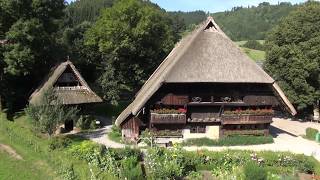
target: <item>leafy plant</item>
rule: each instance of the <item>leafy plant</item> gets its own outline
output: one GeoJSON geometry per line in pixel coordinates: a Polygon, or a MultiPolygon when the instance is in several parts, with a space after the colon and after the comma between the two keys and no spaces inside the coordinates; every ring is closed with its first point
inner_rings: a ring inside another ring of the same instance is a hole
{"type": "Polygon", "coordinates": [[[66,137],[62,137],[64,136],[60,137],[55,137],[50,139],[49,145],[49,149],[52,150],[65,148],[69,146],[72,142],[72,140],[66,137]]]}
{"type": "Polygon", "coordinates": [[[316,135],[319,131],[317,129],[311,128],[310,127],[306,129],[306,138],[311,140],[315,140],[316,136],[316,135]]]}
{"type": "Polygon", "coordinates": [[[68,120],[73,119],[75,119],[76,115],[78,112],[77,108],[71,108],[63,105],[62,102],[55,93],[53,88],[49,88],[48,90],[44,92],[41,98],[37,104],[30,104],[25,110],[26,113],[30,118],[37,130],[43,133],[47,133],[50,136],[54,133],[57,128],[59,124],[63,123],[68,120]]]}
{"type": "Polygon", "coordinates": [[[96,118],[94,116],[88,115],[81,115],[76,124],[76,126],[82,129],[83,130],[93,129],[97,129],[99,127],[96,123],[96,118]]]}
{"type": "Polygon", "coordinates": [[[120,128],[115,125],[113,125],[111,129],[111,132],[108,133],[108,137],[112,140],[116,142],[120,142],[122,138],[121,128],[120,128]]]}
{"type": "Polygon", "coordinates": [[[250,162],[244,166],[244,171],[245,179],[248,180],[266,180],[267,178],[267,173],[265,169],[259,166],[255,163],[254,162],[250,162]]]}
{"type": "Polygon", "coordinates": [[[146,144],[150,146],[152,146],[156,143],[154,142],[155,140],[155,136],[154,132],[149,130],[150,129],[147,129],[141,133],[140,139],[142,139],[142,141],[146,144]]]}
{"type": "Polygon", "coordinates": [[[74,170],[73,165],[69,165],[71,166],[64,166],[60,169],[59,174],[61,174],[61,176],[62,176],[64,180],[77,180],[78,178],[75,173],[74,170]]]}

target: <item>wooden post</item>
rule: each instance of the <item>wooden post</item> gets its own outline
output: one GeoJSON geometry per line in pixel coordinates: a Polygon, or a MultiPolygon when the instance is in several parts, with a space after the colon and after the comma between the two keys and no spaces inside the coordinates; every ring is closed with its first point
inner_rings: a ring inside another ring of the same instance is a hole
{"type": "Polygon", "coordinates": [[[319,117],[319,102],[318,100],[314,106],[313,115],[313,120],[315,121],[319,121],[320,120],[319,117]]]}

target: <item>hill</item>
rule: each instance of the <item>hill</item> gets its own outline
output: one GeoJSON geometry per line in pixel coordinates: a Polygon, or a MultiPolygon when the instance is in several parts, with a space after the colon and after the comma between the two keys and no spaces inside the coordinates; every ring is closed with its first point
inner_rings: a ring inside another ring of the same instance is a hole
{"type": "Polygon", "coordinates": [[[296,9],[298,5],[292,5],[291,3],[287,3],[283,2],[276,5],[271,5],[265,2],[260,4],[256,8],[255,6],[249,7],[235,7],[230,11],[221,12],[212,14],[212,15],[217,23],[231,39],[235,41],[265,39],[267,34],[272,28],[278,24],[281,19],[289,14],[292,10],[296,9]]]}
{"type": "MultiPolygon", "coordinates": [[[[211,14],[217,23],[232,40],[237,41],[248,40],[265,39],[266,35],[272,28],[278,24],[281,19],[289,14],[292,10],[296,9],[298,5],[292,5],[291,3],[283,2],[276,5],[272,5],[266,2],[258,4],[258,6],[244,7],[235,7],[228,11],[215,13],[211,14]]],[[[114,0],[82,0],[80,1],[76,1],[67,6],[66,10],[69,23],[76,25],[84,21],[94,22],[99,15],[102,9],[113,6],[114,0]]],[[[206,12],[198,10],[199,11],[185,12],[179,11],[167,12],[176,27],[175,28],[177,32],[189,31],[197,24],[206,19],[208,15],[206,12]]],[[[157,6],[159,6],[150,2],[146,2],[157,6]]]]}

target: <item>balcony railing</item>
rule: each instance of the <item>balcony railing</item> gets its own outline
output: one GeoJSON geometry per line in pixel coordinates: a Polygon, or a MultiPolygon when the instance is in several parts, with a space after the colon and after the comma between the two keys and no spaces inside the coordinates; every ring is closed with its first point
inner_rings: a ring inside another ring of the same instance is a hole
{"type": "Polygon", "coordinates": [[[222,125],[233,124],[264,124],[271,123],[272,121],[272,115],[251,115],[242,114],[238,115],[223,115],[222,118],[221,123],[222,121],[222,125]]]}
{"type": "Polygon", "coordinates": [[[180,113],[182,114],[165,114],[151,113],[150,122],[153,124],[185,124],[186,122],[186,114],[180,113]]]}

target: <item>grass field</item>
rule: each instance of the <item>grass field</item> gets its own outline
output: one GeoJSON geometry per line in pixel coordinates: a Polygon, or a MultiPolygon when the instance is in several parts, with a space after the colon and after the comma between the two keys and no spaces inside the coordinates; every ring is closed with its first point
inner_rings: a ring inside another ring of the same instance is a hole
{"type": "MultiPolygon", "coordinates": [[[[50,140],[42,135],[38,135],[31,131],[30,123],[28,121],[27,117],[23,115],[13,120],[15,122],[7,121],[4,114],[0,113],[0,143],[7,145],[14,149],[24,160],[15,159],[9,156],[9,154],[3,151],[0,151],[0,179],[11,179],[15,180],[26,179],[40,180],[47,179],[47,180],[54,179],[64,179],[70,175],[72,168],[78,179],[90,179],[91,175],[87,163],[83,161],[74,159],[63,149],[50,151],[48,147],[50,140]]],[[[74,139],[72,143],[78,143],[78,139],[74,139]]]]}
{"type": "Polygon", "coordinates": [[[244,52],[253,60],[257,62],[264,62],[265,60],[265,56],[266,56],[264,51],[257,50],[246,48],[242,48],[241,46],[241,48],[243,51],[244,52]]]}
{"type": "MultiPolygon", "coordinates": [[[[242,49],[243,53],[244,52],[253,60],[257,62],[264,62],[265,60],[265,55],[266,57],[265,51],[256,50],[247,48],[241,47],[240,46],[246,43],[248,41],[237,41],[239,42],[234,42],[242,49]]],[[[258,41],[262,44],[266,43],[265,42],[264,40],[256,40],[258,41]]]]}

